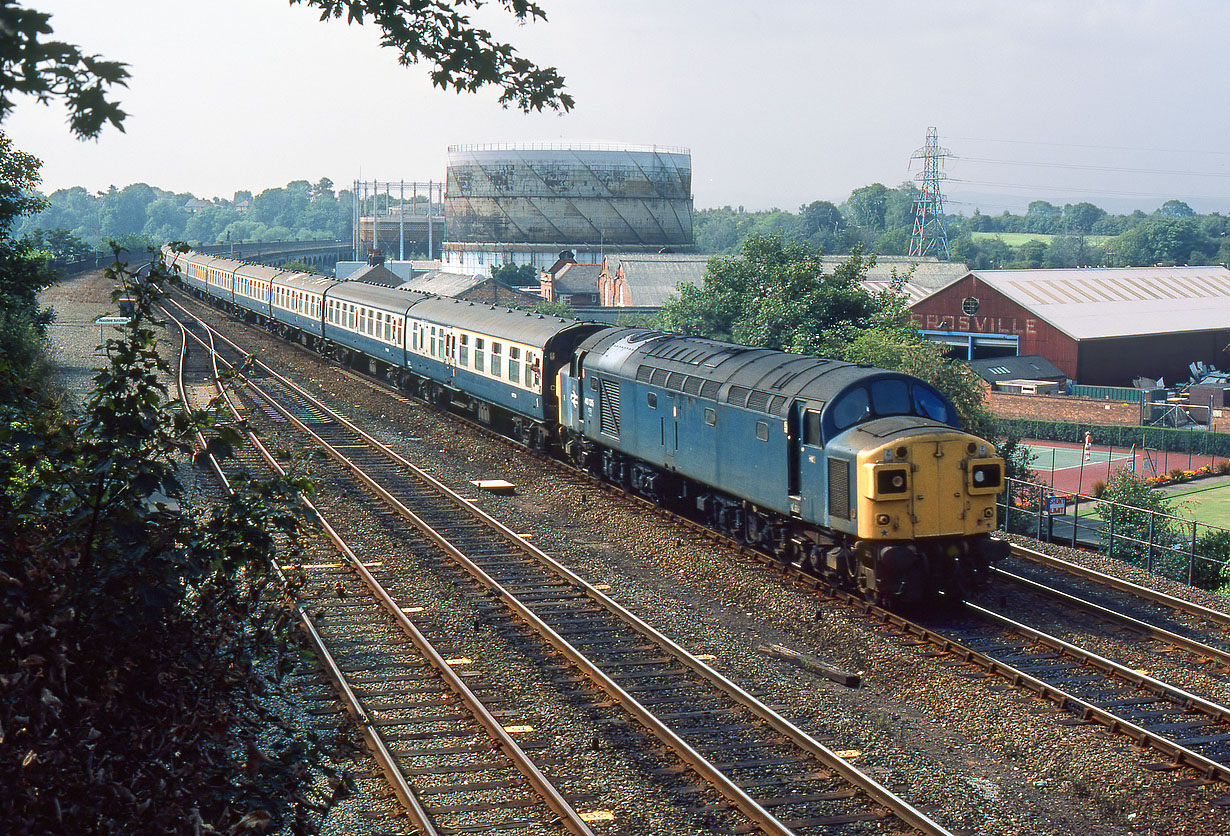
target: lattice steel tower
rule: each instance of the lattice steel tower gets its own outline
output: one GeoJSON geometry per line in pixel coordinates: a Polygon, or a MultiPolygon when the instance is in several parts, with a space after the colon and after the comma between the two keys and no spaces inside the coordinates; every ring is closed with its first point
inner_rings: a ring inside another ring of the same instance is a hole
{"type": "Polygon", "coordinates": [[[947,176],[942,172],[943,158],[951,153],[947,149],[939,147],[937,129],[929,126],[925,146],[912,153],[911,160],[920,159],[924,160],[923,171],[915,175],[915,179],[921,182],[921,194],[915,202],[915,221],[908,255],[921,257],[933,255],[943,261],[949,261],[951,257],[943,217],[943,200],[939,181],[947,176]]]}

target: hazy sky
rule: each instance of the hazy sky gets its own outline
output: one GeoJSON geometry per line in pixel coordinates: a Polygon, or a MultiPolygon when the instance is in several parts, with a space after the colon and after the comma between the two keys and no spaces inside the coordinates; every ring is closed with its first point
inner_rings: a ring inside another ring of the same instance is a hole
{"type": "Polygon", "coordinates": [[[878,181],[891,186],[913,177],[910,157],[933,125],[950,152],[944,193],[953,212],[1020,210],[1031,200],[1090,201],[1111,209],[1153,209],[1172,196],[1202,211],[1230,212],[1230,111],[1225,102],[1230,81],[1230,2],[1215,0],[542,0],[550,21],[518,27],[485,9],[479,18],[536,63],[557,66],[578,104],[572,113],[528,115],[499,107],[495,90],[464,96],[432,89],[425,66],[400,67],[392,50],[379,48],[377,29],[319,22],[311,9],[278,0],[24,0],[51,14],[56,37],[131,66],[131,85],[117,94],[129,116],[124,134],[109,128],[98,142],[73,140],[63,108],[24,101],[3,126],[17,146],[43,158],[45,191],[79,184],[94,190],[140,182],[209,198],[327,177],[346,187],[356,178],[441,180],[449,144],[585,140],[686,146],[692,150],[695,205],[795,208],[816,199],[842,201],[852,189],[878,181]]]}

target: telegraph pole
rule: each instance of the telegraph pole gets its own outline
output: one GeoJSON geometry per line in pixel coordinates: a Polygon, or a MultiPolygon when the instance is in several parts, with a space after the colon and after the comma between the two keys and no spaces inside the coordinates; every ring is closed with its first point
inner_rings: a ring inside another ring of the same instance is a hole
{"type": "Polygon", "coordinates": [[[916,159],[923,159],[923,171],[914,177],[921,182],[921,194],[915,202],[915,221],[908,255],[922,257],[933,255],[944,261],[950,261],[949,245],[943,219],[943,200],[939,181],[947,176],[942,172],[943,158],[951,153],[938,145],[938,135],[936,127],[929,127],[925,146],[915,151],[911,156],[911,162],[916,159]]]}

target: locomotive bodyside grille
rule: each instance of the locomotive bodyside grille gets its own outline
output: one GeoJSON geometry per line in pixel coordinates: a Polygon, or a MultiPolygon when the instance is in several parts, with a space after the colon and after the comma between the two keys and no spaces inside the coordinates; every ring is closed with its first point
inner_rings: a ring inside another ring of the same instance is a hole
{"type": "Polygon", "coordinates": [[[850,519],[849,462],[840,459],[828,458],[828,508],[830,516],[846,519],[850,519]]]}
{"type": "Polygon", "coordinates": [[[599,395],[600,407],[599,414],[600,432],[618,439],[620,433],[620,399],[619,386],[617,381],[599,378],[599,395]]]}

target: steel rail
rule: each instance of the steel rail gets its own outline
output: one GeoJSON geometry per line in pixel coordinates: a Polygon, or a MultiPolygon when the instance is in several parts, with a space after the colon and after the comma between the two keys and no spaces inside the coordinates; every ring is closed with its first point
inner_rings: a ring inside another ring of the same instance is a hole
{"type": "MultiPolygon", "coordinates": [[[[441,836],[425,809],[418,800],[374,722],[351,687],[340,665],[327,646],[304,607],[288,595],[287,602],[292,608],[319,661],[342,698],[343,705],[357,725],[387,781],[415,827],[425,836],[441,836]]],[[[164,307],[164,311],[181,329],[181,358],[179,370],[179,388],[181,402],[187,410],[189,402],[184,377],[184,360],[187,354],[188,330],[180,320],[164,307]]],[[[194,432],[198,448],[204,454],[227,494],[232,494],[233,490],[220,463],[208,449],[203,433],[199,429],[194,432]]],[[[215,385],[234,415],[235,409],[219,380],[218,355],[214,349],[212,330],[207,328],[209,345],[192,335],[210,354],[213,366],[215,385]]],[[[286,475],[284,470],[252,434],[247,433],[249,440],[264,460],[281,476],[286,475]]],[[[273,569],[286,588],[287,578],[275,559],[273,569]]],[[[306,497],[300,496],[298,500],[314,511],[306,497]]]]}
{"type": "Polygon", "coordinates": [[[1013,555],[1050,568],[1055,568],[1089,581],[1148,600],[1211,622],[1230,627],[1230,613],[1203,606],[1093,569],[1016,544],[1010,544],[1013,555]]]}
{"type": "MultiPolygon", "coordinates": [[[[558,574],[640,634],[655,641],[678,662],[726,694],[778,732],[917,831],[938,836],[950,832],[802,730],[648,624],[525,539],[329,407],[301,387],[260,361],[254,361],[263,371],[363,439],[365,443],[397,462],[481,521],[558,574]]],[[[275,399],[253,384],[269,403],[325,451],[465,567],[479,581],[605,690],[743,812],[768,832],[784,836],[791,831],[621,687],[454,545],[309,427],[299,421],[275,399]]],[[[243,351],[223,335],[218,335],[237,350],[243,351]]]]}
{"type": "Polygon", "coordinates": [[[1217,661],[1230,667],[1230,651],[1203,643],[1131,616],[1083,599],[996,567],[991,567],[992,573],[1009,581],[1055,598],[1067,604],[1127,626],[1132,629],[1143,633],[1150,638],[1165,642],[1209,661],[1217,661]]]}
{"type": "MultiPolygon", "coordinates": [[[[796,570],[797,580],[819,590],[906,634],[927,642],[943,651],[1052,702],[1064,710],[1078,709],[1081,720],[1098,723],[1175,759],[1176,764],[1190,766],[1211,778],[1230,783],[1230,767],[1207,758],[1031,675],[896,613],[864,600],[847,591],[827,586],[819,579],[796,570]]],[[[1163,686],[1175,692],[1192,698],[1194,705],[1204,703],[1226,713],[1227,709],[1171,686],[1163,686]]],[[[1125,668],[1143,682],[1156,681],[1125,668]]],[[[1039,633],[1023,625],[1019,625],[1023,631],[1039,633]]],[[[1011,620],[995,615],[999,619],[1012,624],[1011,620]]],[[[1058,643],[1065,644],[1062,640],[1047,637],[1058,643]]],[[[1081,655],[1088,652],[1073,647],[1081,655]]],[[[973,610],[983,609],[966,603],[973,610]]],[[[1111,665],[1117,664],[1106,660],[1111,665]]]]}
{"type": "MultiPolygon", "coordinates": [[[[477,697],[408,617],[308,497],[300,495],[299,500],[320,525],[330,539],[360,576],[365,584],[429,663],[472,713],[558,818],[561,826],[576,836],[595,836],[579,814],[515,741],[503,725],[477,697]]],[[[427,836],[438,836],[439,832],[414,794],[373,720],[347,682],[345,676],[302,606],[295,602],[294,606],[312,642],[327,660],[328,672],[345,696],[347,707],[372,747],[395,792],[406,807],[416,826],[427,836]]],[[[285,470],[258,437],[250,431],[246,435],[253,447],[270,468],[280,476],[286,475],[285,470]]],[[[229,396],[223,390],[222,395],[237,418],[239,414],[229,396]]],[[[218,354],[209,346],[214,359],[216,376],[218,354]]],[[[211,454],[210,459],[220,474],[221,468],[211,454]]],[[[212,344],[214,332],[206,326],[212,344]]],[[[285,581],[281,568],[275,565],[275,569],[285,581]]]]}
{"type": "MultiPolygon", "coordinates": [[[[964,602],[966,608],[1000,625],[1124,681],[1176,703],[1187,709],[1199,711],[1219,722],[1230,723],[1230,708],[1207,700],[1042,632],[972,603],[964,602]]],[[[1212,778],[1230,783],[1230,765],[1219,763],[1085,701],[1049,686],[1044,686],[1080,706],[1085,719],[1094,719],[1115,730],[1123,731],[1137,740],[1173,757],[1175,762],[1196,768],[1212,778]]],[[[1030,676],[1014,669],[1017,675],[1030,676]]],[[[1009,668],[996,660],[995,665],[1009,668]]]]}

